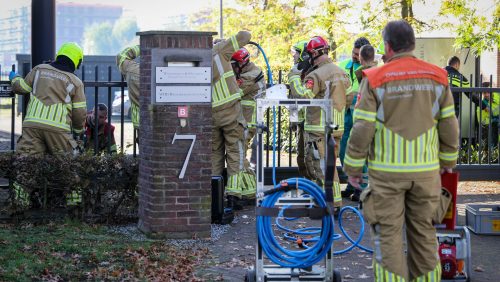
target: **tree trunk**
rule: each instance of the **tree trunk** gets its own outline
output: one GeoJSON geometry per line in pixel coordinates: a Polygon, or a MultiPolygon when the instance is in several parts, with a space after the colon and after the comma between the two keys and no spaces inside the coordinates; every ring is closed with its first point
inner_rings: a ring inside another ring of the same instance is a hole
{"type": "Polygon", "coordinates": [[[413,17],[412,2],[412,0],[401,0],[401,18],[407,20],[408,20],[413,17]]]}

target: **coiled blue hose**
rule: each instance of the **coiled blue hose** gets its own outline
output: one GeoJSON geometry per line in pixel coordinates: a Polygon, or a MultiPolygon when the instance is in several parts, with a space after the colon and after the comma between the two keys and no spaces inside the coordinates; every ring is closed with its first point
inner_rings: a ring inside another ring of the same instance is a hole
{"type": "MultiPolygon", "coordinates": [[[[322,218],[322,226],[318,240],[314,245],[309,248],[295,251],[283,248],[275,238],[271,222],[271,217],[267,216],[257,216],[257,231],[260,243],[267,257],[275,263],[283,267],[294,268],[307,268],[317,263],[326,256],[333,242],[333,221],[331,216],[327,215],[322,218]]],[[[296,187],[311,195],[316,201],[319,207],[323,208],[327,207],[323,191],[313,182],[309,180],[301,178],[293,178],[285,181],[289,186],[296,187]]],[[[262,207],[274,207],[275,203],[282,195],[285,191],[279,191],[267,196],[260,205],[262,207]]],[[[283,184],[281,183],[274,188],[280,188],[283,184]]]]}
{"type": "MultiPolygon", "coordinates": [[[[276,239],[272,227],[270,216],[257,216],[257,229],[260,243],[267,256],[275,263],[283,267],[298,268],[306,268],[320,261],[327,253],[334,240],[340,239],[342,235],[334,233],[334,222],[331,215],[327,215],[322,218],[322,227],[310,227],[293,230],[282,225],[278,219],[293,220],[298,218],[287,218],[283,217],[283,213],[286,207],[280,211],[280,212],[275,222],[278,228],[285,231],[284,238],[288,240],[297,241],[297,237],[292,235],[318,236],[311,238],[302,239],[304,250],[295,251],[283,248],[276,239]],[[311,247],[306,243],[314,243],[311,247]]],[[[344,249],[334,252],[334,256],[346,253],[356,247],[368,252],[373,252],[372,250],[360,244],[363,237],[365,229],[364,220],[360,212],[354,207],[348,206],[341,209],[339,215],[339,227],[342,233],[345,237],[352,245],[344,249]],[[350,211],[354,213],[358,216],[361,226],[359,234],[356,240],[352,239],[342,225],[342,216],[345,211],[350,211]]],[[[310,195],[321,208],[326,207],[325,195],[322,189],[315,183],[304,178],[294,178],[283,181],[289,186],[296,187],[310,195]]],[[[260,206],[265,207],[274,207],[277,200],[281,197],[284,192],[278,191],[266,197],[260,206]]],[[[282,184],[275,186],[275,188],[279,188],[282,184]]]]}

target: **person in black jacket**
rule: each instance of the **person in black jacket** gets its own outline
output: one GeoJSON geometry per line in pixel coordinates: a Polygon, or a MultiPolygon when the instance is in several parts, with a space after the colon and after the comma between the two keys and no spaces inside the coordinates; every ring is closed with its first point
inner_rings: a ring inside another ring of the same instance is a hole
{"type": "MultiPolygon", "coordinates": [[[[466,88],[470,87],[470,84],[466,77],[459,72],[461,62],[457,56],[452,56],[448,61],[448,66],[444,67],[448,74],[448,78],[451,87],[459,87],[466,88]]],[[[458,119],[460,112],[460,98],[462,93],[461,91],[453,91],[452,94],[453,94],[455,113],[455,115],[458,119]]],[[[472,101],[476,104],[480,103],[477,95],[472,95],[472,101]]],[[[463,92],[470,100],[471,98],[471,92],[463,92]]]]}

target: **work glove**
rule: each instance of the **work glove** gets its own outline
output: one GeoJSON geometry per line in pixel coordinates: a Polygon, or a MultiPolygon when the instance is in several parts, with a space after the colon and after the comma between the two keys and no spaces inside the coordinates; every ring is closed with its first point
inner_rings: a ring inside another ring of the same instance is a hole
{"type": "Polygon", "coordinates": [[[20,75],[15,72],[16,71],[11,71],[9,74],[9,81],[15,80],[14,79],[14,78],[19,76],[20,75]]]}
{"type": "Polygon", "coordinates": [[[289,77],[293,75],[297,75],[300,76],[302,72],[302,71],[298,69],[298,64],[294,64],[290,71],[289,76],[289,77]]]}

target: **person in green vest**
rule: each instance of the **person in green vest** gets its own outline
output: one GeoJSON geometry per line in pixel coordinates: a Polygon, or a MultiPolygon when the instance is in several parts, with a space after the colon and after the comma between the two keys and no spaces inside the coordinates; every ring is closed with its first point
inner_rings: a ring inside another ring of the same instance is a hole
{"type": "MultiPolygon", "coordinates": [[[[355,74],[356,70],[361,67],[360,59],[360,50],[362,46],[371,44],[365,37],[360,37],[355,40],[352,52],[352,58],[340,62],[338,66],[346,72],[351,82],[351,87],[347,91],[347,104],[351,106],[346,109],[344,119],[344,131],[341,140],[339,156],[343,166],[347,143],[353,123],[353,113],[356,102],[359,86],[359,84],[355,74]]],[[[352,185],[348,184],[346,190],[342,191],[342,197],[349,198],[354,201],[359,201],[360,191],[354,188],[352,185]]],[[[365,165],[364,169],[365,173],[367,169],[365,165]]]]}
{"type": "MultiPolygon", "coordinates": [[[[486,151],[489,148],[495,148],[498,146],[499,130],[498,126],[499,124],[500,100],[500,93],[492,92],[483,92],[482,97],[481,103],[476,109],[476,116],[481,127],[481,139],[483,143],[483,147],[486,151]]],[[[490,87],[490,82],[483,82],[481,87],[490,87]]]]}

